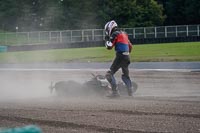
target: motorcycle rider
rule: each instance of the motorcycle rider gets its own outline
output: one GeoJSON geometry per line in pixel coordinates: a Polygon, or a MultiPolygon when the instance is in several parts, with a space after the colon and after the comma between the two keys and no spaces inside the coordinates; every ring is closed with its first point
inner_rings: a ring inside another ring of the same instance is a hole
{"type": "Polygon", "coordinates": [[[112,89],[112,93],[107,97],[119,97],[120,95],[117,88],[117,85],[114,75],[121,67],[123,73],[121,77],[127,88],[128,94],[130,96],[132,96],[135,90],[132,90],[135,88],[133,88],[131,80],[129,76],[129,71],[128,67],[130,63],[130,57],[129,55],[132,49],[132,45],[128,38],[128,36],[126,32],[120,30],[118,27],[117,23],[114,20],[107,22],[104,28],[105,32],[105,45],[108,50],[111,50],[115,46],[116,56],[111,66],[109,71],[107,71],[106,76],[106,78],[111,85],[112,89]]]}

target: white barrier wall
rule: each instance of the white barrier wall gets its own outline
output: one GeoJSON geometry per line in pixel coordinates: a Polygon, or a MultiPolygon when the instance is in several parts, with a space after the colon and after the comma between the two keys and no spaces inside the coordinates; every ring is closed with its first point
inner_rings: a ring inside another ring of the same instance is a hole
{"type": "MultiPolygon", "coordinates": [[[[104,30],[102,29],[84,29],[82,30],[73,30],[53,31],[46,31],[26,32],[8,32],[0,33],[0,45],[21,45],[25,44],[29,45],[34,44],[39,44],[58,43],[62,43],[69,42],[67,43],[76,42],[96,41],[100,41],[104,40],[104,30]]],[[[153,38],[161,38],[180,37],[199,36],[200,34],[200,25],[180,25],[178,26],[171,26],[151,27],[147,27],[127,28],[123,28],[123,30],[127,32],[129,36],[130,37],[134,39],[153,38]]]]}

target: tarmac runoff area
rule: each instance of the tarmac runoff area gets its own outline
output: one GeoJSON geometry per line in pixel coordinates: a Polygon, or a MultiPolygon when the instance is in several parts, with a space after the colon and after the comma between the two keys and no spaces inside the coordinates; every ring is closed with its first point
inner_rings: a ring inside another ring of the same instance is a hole
{"type": "MultiPolygon", "coordinates": [[[[86,97],[81,95],[74,97],[58,97],[54,94],[50,94],[48,87],[51,81],[74,80],[83,83],[91,78],[91,73],[98,74],[105,74],[106,69],[46,69],[24,69],[20,68],[16,69],[13,68],[9,69],[4,68],[0,70],[0,128],[4,128],[19,127],[27,125],[36,125],[42,129],[43,133],[76,133],[74,132],[83,133],[165,133],[200,133],[200,72],[183,69],[176,70],[166,69],[158,70],[160,69],[130,69],[130,76],[138,85],[138,90],[132,98],[124,95],[116,99],[110,99],[105,96],[99,97],[91,95],[86,97]]],[[[120,81],[121,71],[116,73],[117,81],[120,81]]]]}

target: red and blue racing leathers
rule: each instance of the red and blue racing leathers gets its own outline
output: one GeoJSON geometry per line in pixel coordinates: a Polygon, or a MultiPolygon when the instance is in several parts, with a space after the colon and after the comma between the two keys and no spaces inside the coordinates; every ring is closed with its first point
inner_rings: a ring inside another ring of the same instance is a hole
{"type": "Polygon", "coordinates": [[[107,41],[110,41],[112,44],[112,46],[108,46],[107,49],[111,49],[115,46],[116,56],[110,68],[110,71],[107,72],[106,77],[107,79],[110,83],[112,87],[113,92],[117,91],[117,87],[115,77],[114,79],[114,75],[121,67],[123,73],[121,78],[126,85],[130,94],[132,91],[132,83],[129,76],[129,71],[128,67],[130,63],[130,58],[129,53],[130,53],[132,49],[132,45],[129,40],[128,37],[128,36],[125,32],[118,30],[117,30],[113,32],[107,41]]]}
{"type": "Polygon", "coordinates": [[[128,36],[125,32],[121,31],[116,31],[114,32],[113,32],[110,38],[110,40],[112,43],[112,47],[115,47],[115,51],[118,52],[131,52],[132,48],[132,44],[130,42],[128,38],[128,36]]]}

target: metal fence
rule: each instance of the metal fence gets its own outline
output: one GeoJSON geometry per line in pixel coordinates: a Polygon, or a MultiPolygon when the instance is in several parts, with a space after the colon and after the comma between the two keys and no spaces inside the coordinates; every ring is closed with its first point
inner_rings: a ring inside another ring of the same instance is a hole
{"type": "MultiPolygon", "coordinates": [[[[82,30],[73,30],[53,31],[47,31],[27,32],[10,32],[0,33],[0,45],[22,45],[27,44],[25,45],[38,44],[59,43],[71,43],[78,42],[97,41],[101,41],[103,40],[105,35],[103,29],[86,29],[82,30]]],[[[200,36],[200,25],[180,25],[178,26],[170,26],[152,27],[148,27],[128,28],[123,28],[123,30],[127,32],[130,38],[136,39],[151,38],[164,38],[179,37],[200,36]]]]}

